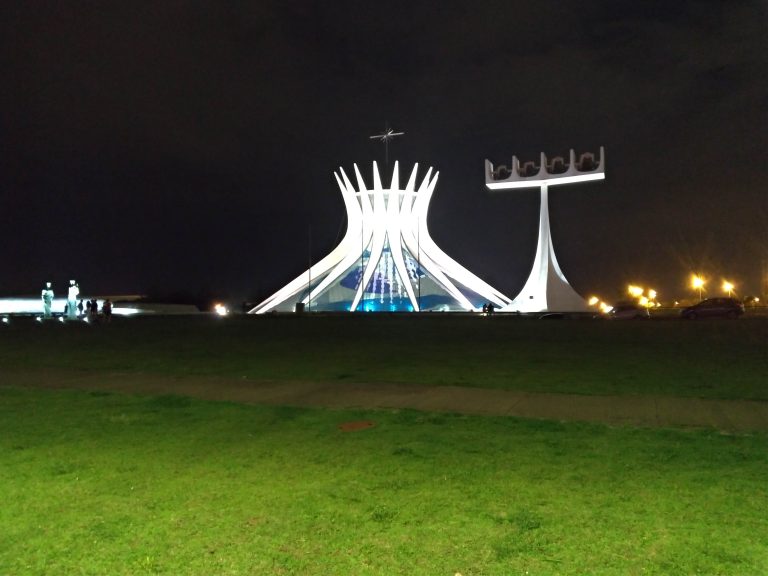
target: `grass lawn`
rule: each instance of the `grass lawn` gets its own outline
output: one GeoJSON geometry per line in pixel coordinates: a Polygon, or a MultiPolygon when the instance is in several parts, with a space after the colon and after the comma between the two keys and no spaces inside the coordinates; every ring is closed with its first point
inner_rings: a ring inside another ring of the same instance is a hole
{"type": "Polygon", "coordinates": [[[10,326],[0,326],[0,367],[22,369],[36,367],[158,373],[172,375],[202,374],[277,380],[284,379],[457,385],[530,391],[612,395],[645,394],[715,398],[768,399],[768,318],[746,318],[736,321],[668,321],[632,322],[585,320],[547,321],[498,316],[493,318],[459,315],[383,315],[301,316],[290,315],[277,317],[179,317],[116,319],[110,325],[62,324],[17,321],[10,326]]]}
{"type": "Polygon", "coordinates": [[[565,574],[754,575],[768,573],[768,435],[730,436],[701,431],[642,430],[497,418],[400,412],[270,408],[206,402],[176,397],[143,397],[69,391],[49,391],[0,388],[0,575],[54,574],[355,574],[452,575],[565,574]],[[353,432],[340,431],[339,423],[372,419],[376,426],[353,432]]]}

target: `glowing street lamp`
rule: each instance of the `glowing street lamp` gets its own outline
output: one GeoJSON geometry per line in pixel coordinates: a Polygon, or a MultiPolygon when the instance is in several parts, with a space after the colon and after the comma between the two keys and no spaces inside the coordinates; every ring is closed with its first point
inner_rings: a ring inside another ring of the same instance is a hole
{"type": "Polygon", "coordinates": [[[728,298],[732,296],[732,292],[734,289],[734,284],[726,280],[724,280],[722,286],[722,290],[728,294],[728,298]]]}
{"type": "Polygon", "coordinates": [[[613,308],[612,306],[604,302],[600,302],[599,304],[599,308],[602,312],[606,314],[610,312],[613,308]]]}
{"type": "Polygon", "coordinates": [[[642,287],[631,285],[629,285],[627,290],[630,295],[635,298],[640,298],[643,294],[644,290],[642,287]]]}
{"type": "Polygon", "coordinates": [[[651,300],[655,300],[657,296],[657,291],[653,289],[649,289],[648,292],[648,299],[651,300]]]}
{"type": "Polygon", "coordinates": [[[705,279],[695,274],[693,274],[691,280],[691,284],[693,288],[699,290],[699,300],[702,300],[702,291],[705,284],[705,279]]]}
{"type": "Polygon", "coordinates": [[[599,299],[598,297],[594,296],[593,296],[589,298],[588,303],[590,306],[594,306],[598,304],[600,300],[599,299]]]}

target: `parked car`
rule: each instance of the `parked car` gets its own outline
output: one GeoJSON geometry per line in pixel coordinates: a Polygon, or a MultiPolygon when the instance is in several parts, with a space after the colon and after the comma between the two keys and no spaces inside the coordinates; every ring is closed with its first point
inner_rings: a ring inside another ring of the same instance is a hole
{"type": "Polygon", "coordinates": [[[539,316],[538,315],[538,319],[553,320],[561,320],[566,318],[566,314],[559,312],[549,312],[551,313],[546,313],[539,316]]]}
{"type": "Polygon", "coordinates": [[[621,320],[630,319],[648,319],[650,316],[648,309],[635,303],[619,303],[608,312],[608,318],[611,319],[621,320]]]}
{"type": "Polygon", "coordinates": [[[714,317],[736,318],[744,314],[744,307],[742,303],[733,298],[722,297],[706,299],[692,306],[684,308],[681,312],[681,317],[685,319],[692,319],[714,317]]]}

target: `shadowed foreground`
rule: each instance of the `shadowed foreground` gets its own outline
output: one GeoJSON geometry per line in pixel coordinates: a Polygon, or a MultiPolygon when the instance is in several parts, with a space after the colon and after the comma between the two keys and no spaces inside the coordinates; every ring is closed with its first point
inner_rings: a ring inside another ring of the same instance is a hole
{"type": "Polygon", "coordinates": [[[665,396],[738,400],[768,400],[768,318],[746,318],[737,321],[687,322],[676,320],[615,322],[585,319],[552,321],[502,316],[492,318],[475,315],[404,315],[395,316],[355,315],[338,316],[162,317],[115,319],[108,325],[14,322],[10,326],[0,325],[0,366],[5,369],[39,368],[177,377],[197,376],[264,381],[429,385],[508,390],[519,392],[606,396],[665,396]]]}

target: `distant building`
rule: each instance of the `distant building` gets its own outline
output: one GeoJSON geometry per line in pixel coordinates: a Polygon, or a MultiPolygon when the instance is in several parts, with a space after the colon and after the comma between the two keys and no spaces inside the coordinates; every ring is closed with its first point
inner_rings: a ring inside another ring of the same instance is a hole
{"type": "Polygon", "coordinates": [[[762,261],[762,267],[761,290],[761,296],[768,297],[768,257],[762,261]]]}
{"type": "Polygon", "coordinates": [[[399,163],[395,163],[390,185],[386,186],[382,183],[377,164],[373,162],[373,186],[369,188],[355,164],[356,189],[342,168],[334,174],[343,197],[347,211],[347,231],[341,242],[327,255],[289,283],[249,312],[259,314],[274,311],[457,311],[480,310],[484,303],[492,303],[497,308],[509,307],[511,300],[459,264],[439,248],[429,234],[427,219],[429,204],[437,182],[438,174],[429,169],[416,188],[418,165],[414,166],[406,185],[401,187],[399,176],[399,163]]]}

